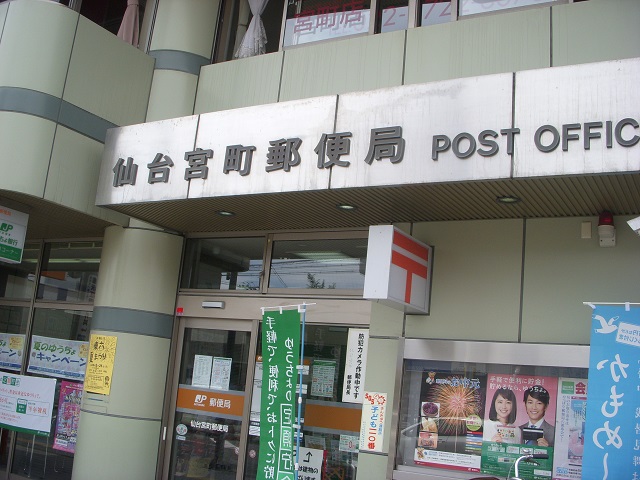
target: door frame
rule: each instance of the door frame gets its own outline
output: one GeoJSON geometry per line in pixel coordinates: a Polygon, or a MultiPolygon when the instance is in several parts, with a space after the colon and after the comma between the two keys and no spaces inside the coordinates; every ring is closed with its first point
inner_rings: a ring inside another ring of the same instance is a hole
{"type": "Polygon", "coordinates": [[[260,319],[247,320],[186,317],[178,317],[175,337],[175,343],[168,370],[169,375],[165,396],[168,400],[165,404],[165,410],[161,427],[161,442],[159,458],[161,464],[158,468],[158,479],[168,479],[171,460],[171,452],[174,445],[173,437],[180,370],[183,350],[185,330],[189,328],[196,328],[214,330],[250,332],[249,352],[247,362],[246,378],[244,387],[245,397],[243,408],[238,457],[238,468],[236,474],[236,480],[242,480],[244,472],[246,449],[248,440],[249,418],[255,369],[255,360],[257,345],[257,336],[260,319]]]}

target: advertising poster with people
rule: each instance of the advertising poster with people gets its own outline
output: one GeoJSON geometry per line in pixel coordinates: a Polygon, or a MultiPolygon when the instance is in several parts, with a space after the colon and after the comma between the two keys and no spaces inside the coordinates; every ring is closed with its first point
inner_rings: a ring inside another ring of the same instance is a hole
{"type": "Polygon", "coordinates": [[[556,422],[556,434],[554,450],[553,480],[580,480],[582,476],[582,465],[585,435],[587,400],[587,380],[574,378],[558,378],[558,396],[556,422]]]}
{"type": "Polygon", "coordinates": [[[520,463],[519,470],[523,477],[535,480],[549,479],[552,474],[553,453],[554,449],[556,408],[558,379],[554,377],[518,375],[490,374],[487,379],[486,400],[484,415],[484,432],[482,446],[482,473],[503,477],[515,474],[509,471],[518,457],[525,454],[548,454],[550,458],[536,460],[535,463],[520,463]]]}
{"type": "Polygon", "coordinates": [[[487,374],[472,375],[467,374],[447,372],[425,371],[423,375],[419,406],[419,415],[418,436],[414,456],[414,464],[472,472],[479,472],[481,464],[481,452],[483,433],[482,422],[487,374]]]}

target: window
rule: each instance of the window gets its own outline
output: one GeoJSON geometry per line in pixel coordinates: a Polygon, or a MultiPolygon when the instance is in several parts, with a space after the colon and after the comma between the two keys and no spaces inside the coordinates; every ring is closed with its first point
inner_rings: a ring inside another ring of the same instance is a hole
{"type": "Polygon", "coordinates": [[[97,281],[97,277],[102,247],[102,242],[90,242],[70,242],[50,243],[46,244],[40,275],[40,280],[36,297],[41,300],[82,303],[93,303],[97,281]]]}
{"type": "Polygon", "coordinates": [[[27,375],[32,376],[55,378],[56,382],[50,436],[46,437],[19,432],[15,434],[15,448],[12,465],[12,473],[42,478],[57,478],[64,480],[71,478],[84,376],[84,367],[75,361],[84,359],[85,366],[88,346],[91,312],[74,310],[58,310],[38,308],[34,311],[33,329],[30,345],[25,345],[25,351],[29,351],[27,370],[27,375]],[[55,363],[56,354],[68,361],[55,363]],[[55,354],[50,350],[54,346],[58,349],[55,354]],[[58,353],[61,348],[65,354],[58,353]]]}
{"type": "MultiPolygon", "coordinates": [[[[371,33],[383,33],[406,29],[415,26],[428,26],[450,22],[468,16],[536,5],[547,6],[560,3],[577,2],[587,0],[421,0],[417,1],[403,0],[290,0],[285,4],[283,0],[270,0],[261,16],[267,39],[266,50],[240,56],[249,56],[278,51],[282,48],[291,47],[321,41],[371,33]],[[285,24],[281,31],[283,8],[285,16],[285,24]],[[371,18],[371,10],[376,11],[374,23],[371,18]]],[[[244,0],[238,2],[226,0],[223,5],[215,49],[214,63],[239,58],[236,53],[252,16],[244,0]]]]}
{"type": "MultiPolygon", "coordinates": [[[[396,462],[398,470],[426,474],[428,478],[438,478],[442,469],[476,472],[501,478],[507,477],[517,457],[535,448],[535,453],[549,454],[549,459],[539,461],[535,467],[540,478],[552,478],[554,451],[557,445],[556,461],[580,462],[584,436],[588,367],[588,347],[575,347],[525,344],[495,344],[483,345],[471,342],[442,342],[407,340],[408,350],[427,352],[435,348],[446,360],[405,359],[399,419],[398,445],[396,462]],[[458,357],[467,359],[476,356],[480,361],[457,361],[448,359],[458,357]],[[555,361],[569,366],[553,365],[555,361]],[[570,353],[562,350],[576,349],[570,353]]],[[[533,478],[533,465],[519,464],[523,478],[533,478]]]]}
{"type": "Polygon", "coordinates": [[[283,44],[284,47],[309,43],[323,40],[368,33],[370,20],[370,0],[297,0],[289,3],[287,10],[283,44]]]}
{"type": "MultiPolygon", "coordinates": [[[[63,4],[79,12],[83,16],[107,30],[116,35],[120,27],[127,5],[127,0],[60,0],[59,3],[63,4]]],[[[146,0],[139,0],[139,19],[143,18],[146,0]]]]}
{"type": "Polygon", "coordinates": [[[256,291],[260,289],[260,280],[263,267],[264,246],[265,242],[264,237],[250,238],[192,239],[187,240],[185,256],[181,280],[181,288],[192,289],[237,290],[256,291]]]}
{"type": "Polygon", "coordinates": [[[459,15],[464,16],[474,14],[486,13],[495,11],[527,6],[541,4],[547,4],[552,3],[552,0],[459,0],[459,15]]]}
{"type": "Polygon", "coordinates": [[[0,298],[7,299],[19,299],[28,300],[32,298],[35,285],[34,281],[37,261],[40,253],[40,244],[26,243],[23,250],[22,261],[18,264],[13,264],[0,262],[0,298]]]}
{"type": "Polygon", "coordinates": [[[36,382],[48,382],[55,389],[51,423],[43,416],[50,433],[48,437],[2,428],[0,443],[0,471],[4,472],[9,469],[16,474],[29,477],[71,479],[76,436],[88,346],[92,305],[96,286],[102,243],[97,240],[49,243],[29,242],[25,244],[21,264],[0,263],[0,346],[0,369],[2,373],[24,375],[36,382]],[[40,263],[40,278],[35,277],[40,263]],[[53,307],[53,302],[62,302],[53,307]]]}
{"type": "Polygon", "coordinates": [[[451,0],[421,0],[420,20],[419,25],[422,26],[426,26],[449,22],[452,17],[451,0]]]}
{"type": "Polygon", "coordinates": [[[318,239],[302,237],[298,239],[276,239],[273,244],[269,278],[269,289],[311,289],[330,293],[335,290],[348,290],[361,291],[364,287],[364,282],[367,248],[367,238],[335,238],[318,239]]]}

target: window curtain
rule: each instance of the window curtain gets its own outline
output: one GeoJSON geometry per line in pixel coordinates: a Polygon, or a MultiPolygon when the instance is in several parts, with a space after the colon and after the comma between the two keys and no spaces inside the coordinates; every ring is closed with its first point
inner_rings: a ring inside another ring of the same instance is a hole
{"type": "Polygon", "coordinates": [[[266,45],[267,41],[266,32],[262,21],[261,16],[269,0],[248,0],[249,5],[253,16],[250,22],[246,32],[239,46],[234,55],[234,58],[244,58],[264,54],[266,51],[266,45]]]}
{"type": "Polygon", "coordinates": [[[127,7],[125,11],[121,25],[117,34],[117,36],[126,42],[136,47],[138,46],[139,38],[139,0],[127,0],[127,7]]]}

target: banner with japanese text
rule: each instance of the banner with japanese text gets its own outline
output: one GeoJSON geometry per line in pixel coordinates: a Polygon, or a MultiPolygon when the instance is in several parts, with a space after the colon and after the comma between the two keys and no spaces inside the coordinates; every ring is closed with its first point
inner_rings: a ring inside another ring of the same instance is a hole
{"type": "Polygon", "coordinates": [[[25,336],[20,334],[0,333],[0,367],[7,370],[20,371],[24,352],[25,336]]]}
{"type": "Polygon", "coordinates": [[[83,384],[74,382],[61,381],[58,406],[58,411],[55,430],[53,448],[59,450],[71,453],[75,453],[75,449],[77,436],[81,402],[82,402],[83,384]]]}
{"type": "Polygon", "coordinates": [[[117,340],[117,336],[111,336],[91,334],[90,338],[89,357],[86,373],[84,387],[87,392],[109,395],[111,386],[111,382],[116,352],[117,340]]]}
{"type": "Polygon", "coordinates": [[[628,305],[595,305],[592,314],[590,356],[588,381],[589,388],[584,439],[583,472],[589,472],[589,478],[596,480],[619,480],[640,478],[640,406],[639,394],[640,386],[640,307],[628,305]]]}
{"type": "Polygon", "coordinates": [[[298,376],[297,369],[300,359],[300,313],[296,310],[284,310],[280,311],[265,311],[263,315],[262,330],[263,381],[260,415],[260,447],[257,480],[293,480],[295,461],[295,438],[296,406],[295,395],[298,376]]]}
{"type": "Polygon", "coordinates": [[[72,380],[83,381],[86,369],[89,346],[88,342],[84,342],[32,335],[31,350],[27,372],[36,373],[62,378],[66,378],[72,380]]]}
{"type": "Polygon", "coordinates": [[[2,373],[0,377],[0,420],[0,428],[4,428],[30,434],[49,437],[50,433],[55,391],[56,387],[56,379],[8,374],[2,373]]]}

